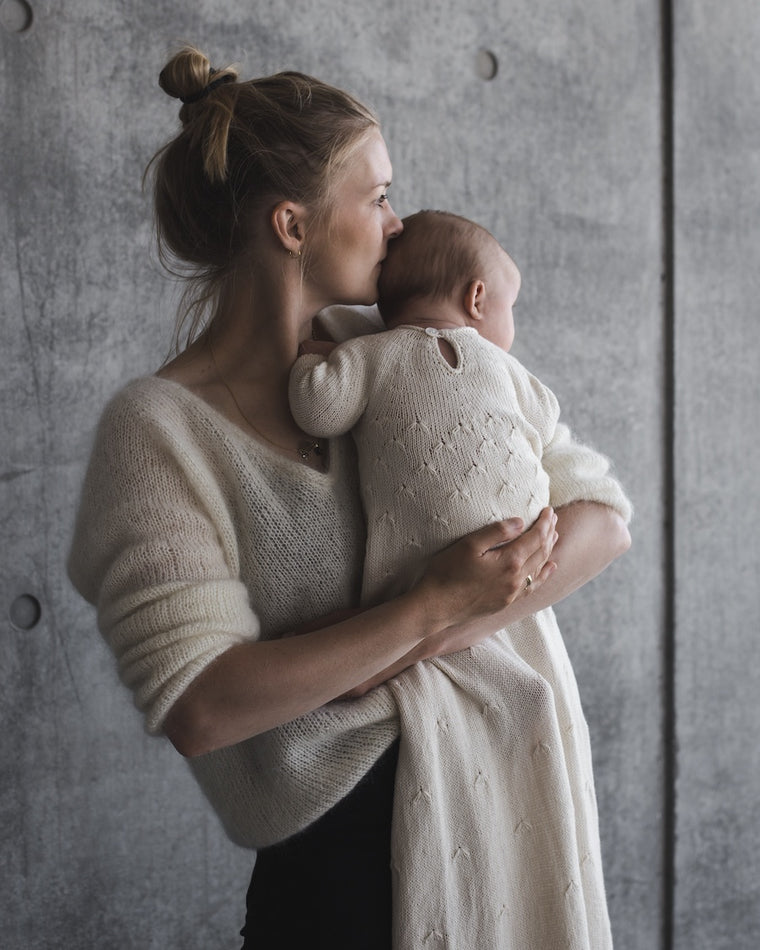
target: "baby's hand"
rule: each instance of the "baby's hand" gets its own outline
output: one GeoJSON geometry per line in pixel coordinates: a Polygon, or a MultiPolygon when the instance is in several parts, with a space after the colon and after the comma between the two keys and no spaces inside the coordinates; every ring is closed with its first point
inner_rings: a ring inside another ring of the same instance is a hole
{"type": "Polygon", "coordinates": [[[335,342],[323,340],[315,340],[309,339],[301,342],[299,346],[299,355],[310,354],[318,354],[326,357],[330,354],[337,344],[335,342]]]}

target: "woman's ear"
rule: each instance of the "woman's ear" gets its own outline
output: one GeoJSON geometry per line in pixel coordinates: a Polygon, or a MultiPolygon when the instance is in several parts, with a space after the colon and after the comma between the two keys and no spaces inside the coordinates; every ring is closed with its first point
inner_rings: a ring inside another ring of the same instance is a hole
{"type": "Polygon", "coordinates": [[[486,287],[483,281],[479,279],[474,279],[468,285],[465,291],[463,303],[465,311],[470,319],[477,321],[481,320],[483,316],[482,310],[485,298],[486,287]]]}
{"type": "Polygon", "coordinates": [[[271,214],[270,221],[274,234],[285,250],[295,257],[299,256],[302,251],[305,233],[306,210],[303,205],[292,201],[282,201],[276,205],[271,214]]]}

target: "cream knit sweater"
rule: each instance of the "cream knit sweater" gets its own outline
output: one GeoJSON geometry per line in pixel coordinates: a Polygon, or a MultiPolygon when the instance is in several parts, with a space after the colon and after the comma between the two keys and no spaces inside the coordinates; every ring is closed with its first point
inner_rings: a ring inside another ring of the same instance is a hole
{"type": "MultiPolygon", "coordinates": [[[[573,676],[550,610],[449,662],[421,664],[359,701],[337,702],[265,734],[190,762],[194,773],[234,842],[255,849],[299,831],[342,797],[402,730],[392,835],[396,883],[394,946],[399,950],[436,946],[485,950],[607,947],[608,942],[587,736],[573,676]]],[[[152,732],[159,732],[167,710],[199,672],[224,650],[247,639],[276,636],[301,621],[357,601],[364,539],[352,444],[343,438],[330,442],[330,473],[323,474],[289,461],[253,439],[178,384],[149,377],[131,384],[111,402],[101,421],[84,489],[69,564],[71,578],[83,595],[97,606],[100,629],[116,654],[122,676],[152,732]]],[[[582,465],[565,483],[554,504],[586,497],[582,465]]]]}

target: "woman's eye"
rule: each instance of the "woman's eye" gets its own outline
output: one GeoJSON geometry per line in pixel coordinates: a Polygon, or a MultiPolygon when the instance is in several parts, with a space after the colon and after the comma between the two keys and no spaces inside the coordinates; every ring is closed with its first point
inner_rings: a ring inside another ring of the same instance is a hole
{"type": "Polygon", "coordinates": [[[388,201],[389,196],[387,192],[386,192],[379,196],[377,200],[378,205],[381,205],[388,201]]]}

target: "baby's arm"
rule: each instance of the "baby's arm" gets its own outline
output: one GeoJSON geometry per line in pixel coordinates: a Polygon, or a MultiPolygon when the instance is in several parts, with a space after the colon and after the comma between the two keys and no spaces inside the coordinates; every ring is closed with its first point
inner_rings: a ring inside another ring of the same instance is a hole
{"type": "Polygon", "coordinates": [[[317,437],[329,438],[346,433],[354,426],[366,408],[370,378],[368,348],[362,337],[335,347],[327,358],[318,353],[308,353],[298,358],[290,372],[289,395],[291,411],[296,422],[304,431],[317,437]]]}

